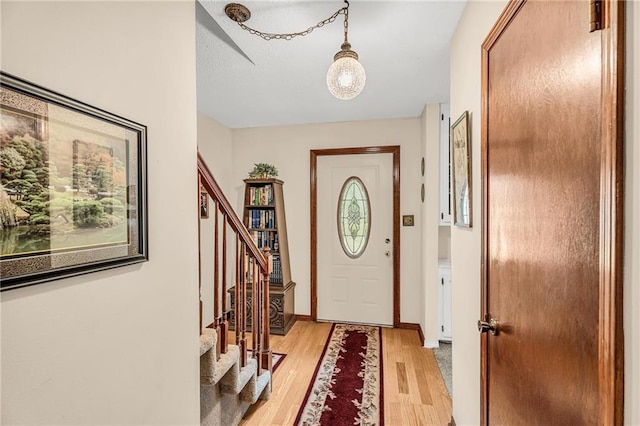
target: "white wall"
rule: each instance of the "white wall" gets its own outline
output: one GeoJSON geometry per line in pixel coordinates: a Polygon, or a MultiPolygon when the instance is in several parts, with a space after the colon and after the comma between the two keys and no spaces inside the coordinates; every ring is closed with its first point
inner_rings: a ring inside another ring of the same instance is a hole
{"type": "MultiPolygon", "coordinates": [[[[426,190],[424,173],[422,179],[422,184],[425,185],[425,200],[421,200],[421,212],[420,216],[421,230],[421,256],[423,259],[427,250],[428,241],[426,233],[428,228],[426,225],[427,219],[426,190]]],[[[425,169],[426,167],[426,158],[427,144],[426,139],[427,129],[427,124],[426,113],[427,107],[426,104],[419,119],[420,121],[420,141],[421,161],[425,161],[425,169]]],[[[425,262],[421,263],[421,275],[420,300],[425,300],[427,291],[425,283],[425,278],[427,275],[427,270],[425,262]]],[[[420,305],[420,326],[424,332],[426,326],[425,322],[426,314],[426,305],[423,301],[420,305]]],[[[426,345],[426,335],[422,345],[426,345]]]]}
{"type": "Polygon", "coordinates": [[[438,270],[439,240],[440,188],[439,182],[440,174],[440,104],[429,104],[425,108],[420,118],[421,122],[422,138],[421,142],[425,164],[425,173],[422,181],[425,185],[425,202],[421,203],[422,213],[422,263],[421,261],[423,291],[422,296],[423,316],[420,321],[425,337],[424,346],[429,347],[438,347],[438,293],[439,289],[438,270]]]}
{"type": "Polygon", "coordinates": [[[458,425],[479,425],[480,415],[480,343],[478,333],[475,325],[479,317],[480,303],[481,230],[479,217],[481,209],[480,161],[481,67],[481,45],[498,17],[506,5],[506,1],[472,1],[468,2],[451,41],[451,76],[450,107],[452,122],[467,109],[471,115],[471,125],[472,181],[479,184],[474,184],[472,195],[475,227],[468,229],[452,226],[451,231],[452,301],[452,338],[455,343],[452,345],[453,391],[453,415],[458,425]]]}
{"type": "Polygon", "coordinates": [[[1,57],[3,70],[148,126],[149,262],[2,293],[2,368],[2,424],[124,425],[199,424],[199,388],[197,276],[196,157],[195,16],[193,2],[2,2],[1,57]]]}
{"type": "Polygon", "coordinates": [[[223,190],[226,195],[230,194],[233,187],[232,182],[232,130],[199,112],[197,118],[198,140],[198,149],[204,158],[207,164],[214,175],[214,177],[223,190]]]}
{"type": "MultiPolygon", "coordinates": [[[[229,196],[231,192],[232,148],[232,130],[202,114],[198,113],[197,125],[198,133],[198,149],[225,195],[229,196]]],[[[215,223],[213,213],[213,205],[210,198],[210,218],[200,220],[200,232],[201,238],[200,243],[201,267],[202,278],[201,296],[203,303],[203,328],[212,323],[214,318],[213,305],[213,299],[214,253],[214,246],[213,239],[215,223]]],[[[233,250],[233,238],[229,233],[228,244],[229,250],[233,250]]],[[[222,222],[219,222],[219,235],[222,239],[222,222]]],[[[232,271],[228,271],[229,278],[232,271]]]]}
{"type": "Polygon", "coordinates": [[[439,259],[450,259],[451,255],[451,226],[441,226],[439,229],[439,246],[438,255],[439,259]]]}
{"type": "MultiPolygon", "coordinates": [[[[637,308],[640,304],[640,220],[637,215],[640,210],[640,173],[637,167],[640,161],[640,60],[637,54],[640,50],[640,3],[627,1],[627,67],[625,167],[625,239],[624,318],[625,340],[625,425],[640,425],[640,315],[637,308]]],[[[480,228],[476,226],[470,230],[452,227],[451,243],[453,294],[453,396],[453,414],[458,425],[474,425],[479,423],[480,392],[479,367],[480,347],[478,334],[475,326],[480,310],[480,228]]],[[[480,147],[481,45],[506,3],[502,1],[489,2],[469,2],[460,21],[452,40],[451,63],[451,107],[452,117],[457,117],[466,109],[472,113],[472,170],[474,182],[480,182],[480,147]]],[[[480,185],[474,185],[474,212],[480,212],[480,185]]]]}
{"type": "Polygon", "coordinates": [[[625,220],[624,319],[625,341],[625,425],[640,425],[640,312],[638,308],[640,304],[640,219],[638,215],[640,211],[640,172],[638,168],[640,160],[640,2],[627,2],[626,49],[627,58],[626,79],[626,97],[625,188],[625,220]]]}
{"type": "MultiPolygon", "coordinates": [[[[279,178],[284,181],[284,193],[287,221],[292,278],[297,284],[295,291],[295,313],[305,315],[310,315],[310,200],[309,195],[310,149],[391,145],[401,145],[401,215],[414,214],[418,220],[421,212],[420,199],[421,176],[420,171],[420,120],[416,118],[302,125],[244,129],[233,130],[233,173],[234,190],[227,194],[230,198],[235,197],[235,205],[239,212],[242,206],[243,180],[255,162],[265,162],[273,164],[279,169],[279,178]]],[[[401,227],[401,246],[402,254],[401,277],[401,321],[420,323],[421,301],[415,296],[421,294],[420,282],[421,274],[421,230],[420,221],[416,220],[416,227],[401,227]]]]}

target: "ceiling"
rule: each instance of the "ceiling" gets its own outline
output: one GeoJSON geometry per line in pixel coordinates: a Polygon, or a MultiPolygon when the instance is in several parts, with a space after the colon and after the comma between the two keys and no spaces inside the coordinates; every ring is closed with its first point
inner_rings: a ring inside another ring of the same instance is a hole
{"type": "MultiPolygon", "coordinates": [[[[267,41],[242,29],[225,15],[224,8],[228,1],[200,0],[197,4],[197,90],[199,111],[230,128],[238,128],[420,116],[425,104],[449,101],[449,42],[465,5],[463,0],[425,1],[377,1],[351,0],[349,11],[349,39],[366,71],[366,86],[360,95],[349,101],[338,100],[329,93],[326,84],[326,72],[343,40],[343,14],[334,22],[316,30],[311,34],[288,41],[276,40],[267,41]]],[[[283,33],[301,31],[328,17],[345,5],[342,1],[263,1],[242,1],[252,14],[246,25],[264,32],[283,33]]]]}

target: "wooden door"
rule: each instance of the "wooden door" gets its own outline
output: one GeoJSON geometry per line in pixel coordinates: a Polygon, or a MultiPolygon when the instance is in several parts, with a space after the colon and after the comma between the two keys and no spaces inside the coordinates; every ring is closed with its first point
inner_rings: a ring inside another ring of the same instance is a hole
{"type": "Polygon", "coordinates": [[[622,424],[622,373],[621,232],[622,228],[621,175],[621,93],[623,4],[603,2],[605,30],[589,32],[589,1],[515,1],[510,3],[483,45],[483,295],[482,318],[486,323],[495,318],[497,324],[485,324],[482,340],[482,419],[484,424],[576,425],[593,424],[622,424]],[[498,329],[494,336],[489,328],[498,329]]]}
{"type": "Polygon", "coordinates": [[[317,164],[317,215],[318,237],[317,241],[318,283],[318,320],[387,325],[393,325],[393,173],[393,157],[391,153],[379,154],[324,156],[319,158],[317,164]]]}

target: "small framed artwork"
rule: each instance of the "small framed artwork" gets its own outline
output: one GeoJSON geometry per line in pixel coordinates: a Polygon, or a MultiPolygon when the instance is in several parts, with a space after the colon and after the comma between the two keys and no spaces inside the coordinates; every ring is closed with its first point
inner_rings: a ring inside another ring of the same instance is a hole
{"type": "Polygon", "coordinates": [[[148,261],[146,194],[146,127],[142,125],[7,74],[0,72],[0,271],[0,287],[2,291],[58,279],[148,261]]]}
{"type": "Polygon", "coordinates": [[[466,110],[451,126],[452,161],[453,171],[453,202],[454,224],[463,227],[472,227],[472,192],[471,171],[470,138],[469,113],[466,110]]]}
{"type": "Polygon", "coordinates": [[[203,189],[205,188],[201,188],[200,195],[200,217],[204,219],[209,217],[209,198],[208,193],[203,189]]]}

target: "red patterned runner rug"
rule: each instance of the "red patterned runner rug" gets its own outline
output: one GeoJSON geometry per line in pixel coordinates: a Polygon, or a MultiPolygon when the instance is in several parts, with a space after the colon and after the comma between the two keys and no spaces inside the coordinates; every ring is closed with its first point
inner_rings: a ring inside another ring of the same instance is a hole
{"type": "Polygon", "coordinates": [[[380,327],[363,325],[334,324],[300,410],[294,424],[307,426],[384,425],[383,404],[382,341],[382,333],[380,327]]]}

